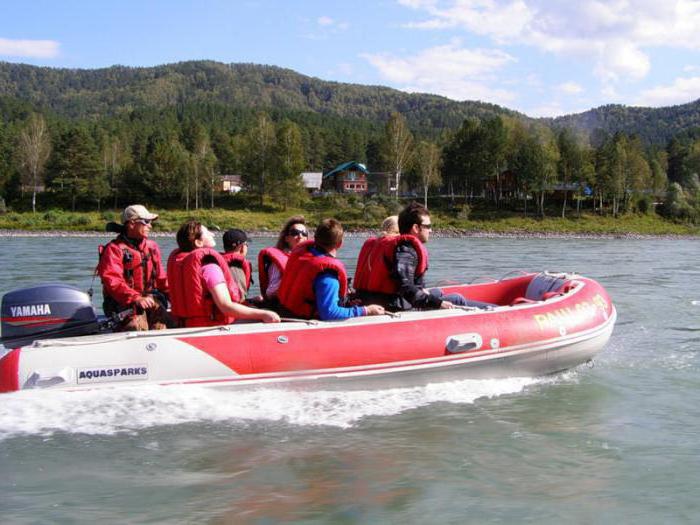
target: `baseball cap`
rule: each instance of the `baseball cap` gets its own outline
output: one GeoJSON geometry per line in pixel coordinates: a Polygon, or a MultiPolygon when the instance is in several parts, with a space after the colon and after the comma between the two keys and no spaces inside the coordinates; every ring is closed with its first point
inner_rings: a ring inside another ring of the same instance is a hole
{"type": "Polygon", "coordinates": [[[223,237],[223,241],[224,249],[227,250],[235,247],[235,246],[248,241],[248,236],[243,230],[239,229],[230,229],[224,233],[223,237]]]}
{"type": "Polygon", "coordinates": [[[155,220],[158,218],[158,214],[151,213],[142,205],[136,204],[138,205],[132,205],[125,208],[122,214],[122,222],[125,223],[129,221],[141,219],[151,220],[155,220]]]}

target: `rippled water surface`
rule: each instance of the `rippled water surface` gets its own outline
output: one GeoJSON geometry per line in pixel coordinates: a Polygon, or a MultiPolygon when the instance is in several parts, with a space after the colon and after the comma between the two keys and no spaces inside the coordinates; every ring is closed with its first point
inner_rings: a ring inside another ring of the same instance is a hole
{"type": "MultiPolygon", "coordinates": [[[[0,522],[5,523],[68,523],[97,521],[132,523],[491,523],[697,523],[700,519],[700,297],[699,242],[690,240],[435,239],[430,242],[432,282],[502,275],[513,270],[568,270],[595,278],[607,288],[618,310],[618,323],[609,345],[591,368],[584,367],[552,377],[458,382],[382,391],[293,393],[270,390],[236,393],[192,387],[155,387],[67,393],[26,392],[0,396],[0,522]]],[[[63,281],[85,289],[89,288],[99,238],[1,238],[0,243],[0,293],[45,281],[63,281]]],[[[348,239],[340,255],[352,271],[361,239],[348,239]]],[[[251,259],[271,240],[258,239],[251,246],[251,259]]],[[[173,239],[158,239],[165,254],[174,246],[173,239]]]]}

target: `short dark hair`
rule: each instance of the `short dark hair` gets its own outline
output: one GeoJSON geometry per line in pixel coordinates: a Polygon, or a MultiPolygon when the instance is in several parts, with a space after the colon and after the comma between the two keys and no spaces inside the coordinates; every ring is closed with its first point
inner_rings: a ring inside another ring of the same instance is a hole
{"type": "Polygon", "coordinates": [[[200,222],[193,220],[189,220],[181,226],[176,235],[176,238],[179,249],[184,252],[188,252],[192,251],[196,248],[195,241],[201,238],[202,232],[202,225],[200,222]]]}
{"type": "Polygon", "coordinates": [[[316,245],[326,251],[329,251],[338,247],[342,243],[344,232],[342,225],[339,221],[333,218],[326,218],[318,226],[315,231],[314,241],[316,245]]]}
{"type": "Polygon", "coordinates": [[[305,217],[301,215],[291,217],[287,220],[280,233],[276,244],[276,248],[280,250],[289,250],[290,248],[285,237],[289,235],[289,231],[294,224],[299,224],[306,225],[305,217]]]}
{"type": "Polygon", "coordinates": [[[414,201],[408,205],[399,213],[398,220],[399,230],[400,234],[408,234],[414,224],[422,224],[424,217],[428,217],[431,215],[426,207],[414,201]]]}

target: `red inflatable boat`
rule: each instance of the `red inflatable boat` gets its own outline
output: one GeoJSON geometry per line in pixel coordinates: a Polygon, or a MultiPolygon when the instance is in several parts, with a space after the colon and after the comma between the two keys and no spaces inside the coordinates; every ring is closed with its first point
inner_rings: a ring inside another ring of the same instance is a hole
{"type": "Polygon", "coordinates": [[[455,379],[542,375],[561,371],[591,360],[610,339],[617,313],[606,291],[596,281],[576,275],[543,273],[518,275],[487,283],[444,287],[445,293],[460,292],[468,298],[498,305],[489,310],[463,309],[411,312],[330,322],[292,320],[278,324],[249,323],[198,329],[173,329],[155,332],[105,333],[105,323],[96,315],[87,295],[63,285],[48,285],[7,293],[2,304],[3,345],[8,349],[0,361],[0,393],[28,389],[87,389],[130,385],[195,383],[221,387],[266,386],[358,389],[408,386],[455,379]]]}

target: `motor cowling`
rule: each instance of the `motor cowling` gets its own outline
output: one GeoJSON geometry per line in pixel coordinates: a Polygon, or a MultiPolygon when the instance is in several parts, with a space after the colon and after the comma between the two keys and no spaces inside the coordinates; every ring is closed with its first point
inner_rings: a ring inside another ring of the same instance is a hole
{"type": "Polygon", "coordinates": [[[87,294],[71,286],[63,284],[45,284],[38,286],[11,291],[3,296],[1,308],[1,322],[2,334],[0,341],[7,348],[14,348],[27,345],[36,340],[93,334],[101,331],[95,310],[87,294]]]}

